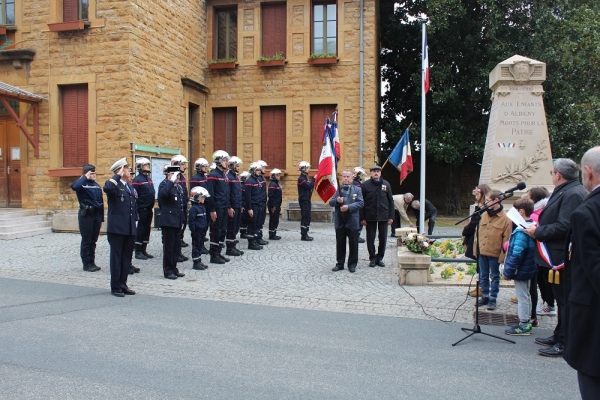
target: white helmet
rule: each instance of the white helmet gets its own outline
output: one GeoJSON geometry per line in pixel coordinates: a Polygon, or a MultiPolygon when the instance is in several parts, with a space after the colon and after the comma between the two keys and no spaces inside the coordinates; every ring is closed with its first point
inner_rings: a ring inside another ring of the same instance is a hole
{"type": "Polygon", "coordinates": [[[280,175],[282,173],[280,169],[275,168],[271,170],[271,174],[270,176],[271,180],[276,179],[277,179],[278,175],[280,175]]]}
{"type": "Polygon", "coordinates": [[[218,166],[222,166],[222,161],[229,161],[230,157],[228,153],[222,150],[218,150],[213,153],[213,162],[218,166]]]}
{"type": "Polygon", "coordinates": [[[305,173],[309,171],[311,164],[306,161],[300,161],[298,165],[298,170],[305,173]]]}
{"type": "Polygon", "coordinates": [[[252,176],[253,175],[257,172],[256,171],[261,169],[261,166],[256,162],[254,162],[250,164],[249,168],[249,172],[252,176]]]}
{"type": "Polygon", "coordinates": [[[180,165],[186,163],[188,163],[188,161],[185,156],[181,155],[176,155],[171,158],[171,165],[180,165]]]}
{"type": "Polygon", "coordinates": [[[199,203],[200,198],[202,197],[206,198],[210,196],[209,192],[203,187],[199,186],[197,186],[191,189],[191,201],[197,203],[199,203]]]}
{"type": "Polygon", "coordinates": [[[137,158],[136,161],[135,166],[136,164],[136,170],[137,168],[140,172],[143,170],[143,166],[145,165],[149,165],[149,167],[151,163],[149,159],[144,157],[140,157],[142,158],[137,158]]]}
{"type": "Polygon", "coordinates": [[[352,170],[353,174],[353,178],[357,178],[358,176],[359,180],[363,175],[367,175],[366,171],[361,167],[356,167],[352,170]]]}
{"type": "Polygon", "coordinates": [[[245,182],[248,177],[250,177],[250,173],[247,171],[242,171],[239,176],[241,181],[241,182],[245,182]]]}
{"type": "Polygon", "coordinates": [[[261,160],[259,160],[255,162],[260,166],[261,170],[262,169],[266,168],[268,165],[265,161],[261,160]]]}
{"type": "Polygon", "coordinates": [[[201,167],[208,167],[209,165],[208,161],[206,159],[202,158],[198,158],[195,162],[195,169],[198,173],[199,172],[201,171],[201,167]]]}
{"type": "Polygon", "coordinates": [[[171,164],[165,164],[162,169],[164,175],[168,175],[168,173],[167,168],[171,166],[171,164]]]}
{"type": "Polygon", "coordinates": [[[236,156],[232,156],[229,160],[229,168],[232,170],[234,170],[237,165],[242,164],[243,164],[243,162],[240,158],[236,156]]]}

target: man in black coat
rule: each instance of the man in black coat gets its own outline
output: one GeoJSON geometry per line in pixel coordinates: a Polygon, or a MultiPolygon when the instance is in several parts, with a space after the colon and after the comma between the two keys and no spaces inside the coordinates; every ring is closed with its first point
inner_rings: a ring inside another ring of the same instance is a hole
{"type": "Polygon", "coordinates": [[[146,260],[150,258],[155,258],[151,254],[147,253],[147,246],[149,242],[153,217],[153,212],[156,196],[155,189],[150,174],[151,172],[150,159],[141,157],[136,160],[136,168],[139,174],[132,180],[132,185],[137,193],[137,207],[139,220],[138,225],[138,229],[135,244],[135,259],[146,260]]]}
{"type": "Polygon", "coordinates": [[[108,202],[107,225],[107,233],[110,251],[111,293],[117,297],[124,297],[124,295],[134,295],[136,292],[127,287],[127,278],[129,274],[137,229],[137,213],[133,187],[126,181],[130,178],[131,171],[125,157],[111,165],[110,171],[114,173],[113,177],[106,182],[103,189],[107,196],[108,202]]]}
{"type": "MultiPolygon", "coordinates": [[[[535,255],[537,265],[544,266],[549,269],[558,270],[558,276],[565,260],[564,244],[570,227],[570,218],[572,213],[583,201],[587,194],[585,190],[578,180],[579,168],[575,162],[569,159],[557,159],[554,163],[553,170],[550,171],[555,188],[544,210],[540,213],[538,227],[534,225],[524,230],[527,234],[538,241],[538,250],[535,255]],[[540,248],[547,248],[546,252],[540,252],[540,248]],[[549,258],[543,254],[548,254],[549,258]]],[[[563,355],[564,343],[564,326],[563,322],[565,301],[564,294],[564,286],[559,282],[555,282],[551,284],[558,307],[557,314],[557,324],[553,335],[547,338],[535,338],[537,344],[551,347],[539,349],[539,355],[554,357],[559,357],[563,355]]]]}
{"type": "Polygon", "coordinates": [[[169,166],[167,170],[167,178],[160,184],[158,196],[161,207],[160,224],[163,235],[163,274],[165,278],[173,280],[186,275],[178,271],[177,264],[181,250],[181,234],[186,216],[184,212],[184,202],[186,197],[183,195],[181,187],[178,183],[181,172],[178,166],[169,166]]]}
{"type": "Polygon", "coordinates": [[[600,274],[600,146],[588,150],[582,158],[581,164],[584,188],[591,193],[571,215],[569,236],[566,242],[566,251],[567,257],[563,274],[566,301],[564,321],[565,329],[565,341],[564,358],[570,366],[577,370],[581,397],[585,399],[600,399],[600,340],[600,274]]]}
{"type": "MultiPolygon", "coordinates": [[[[435,220],[437,216],[437,210],[433,204],[429,200],[425,199],[425,207],[424,220],[428,222],[428,235],[432,235],[435,224],[435,220]]],[[[413,200],[411,203],[411,207],[414,211],[418,231],[421,232],[420,225],[420,202],[417,200],[413,200]]]]}
{"type": "Polygon", "coordinates": [[[369,267],[374,267],[377,265],[381,267],[385,267],[384,260],[385,250],[387,242],[387,227],[393,223],[394,213],[394,205],[390,183],[381,178],[381,167],[376,165],[370,168],[370,173],[371,179],[365,181],[361,186],[364,203],[364,207],[360,210],[360,220],[362,225],[366,227],[366,242],[370,260],[369,267]],[[375,237],[377,230],[379,233],[379,244],[377,252],[375,254],[375,237]]]}

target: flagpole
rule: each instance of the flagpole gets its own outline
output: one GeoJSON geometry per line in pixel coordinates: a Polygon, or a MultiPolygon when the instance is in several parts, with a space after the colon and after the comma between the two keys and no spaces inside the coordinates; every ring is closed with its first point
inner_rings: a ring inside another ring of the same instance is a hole
{"type": "Polygon", "coordinates": [[[421,146],[420,169],[420,201],[419,220],[420,222],[419,233],[424,234],[425,200],[425,185],[426,167],[425,163],[426,159],[426,105],[425,101],[426,97],[425,88],[426,70],[423,61],[425,59],[426,43],[426,19],[422,19],[422,89],[421,120],[421,146]]]}

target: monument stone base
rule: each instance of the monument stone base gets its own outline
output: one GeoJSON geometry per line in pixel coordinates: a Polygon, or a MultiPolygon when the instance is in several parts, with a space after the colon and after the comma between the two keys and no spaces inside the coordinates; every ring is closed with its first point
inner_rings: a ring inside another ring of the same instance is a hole
{"type": "Polygon", "coordinates": [[[401,246],[398,250],[399,280],[399,285],[418,286],[426,285],[433,280],[432,279],[429,272],[429,268],[431,263],[431,257],[427,255],[412,252],[401,246]]]}

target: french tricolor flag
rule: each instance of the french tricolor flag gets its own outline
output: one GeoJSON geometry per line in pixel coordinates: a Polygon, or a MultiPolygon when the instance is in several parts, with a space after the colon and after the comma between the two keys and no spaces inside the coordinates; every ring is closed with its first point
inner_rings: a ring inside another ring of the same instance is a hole
{"type": "Polygon", "coordinates": [[[428,93],[429,89],[429,72],[428,49],[428,40],[427,38],[426,27],[424,37],[422,55],[422,61],[423,77],[424,83],[423,85],[424,89],[424,93],[428,93]]]}

